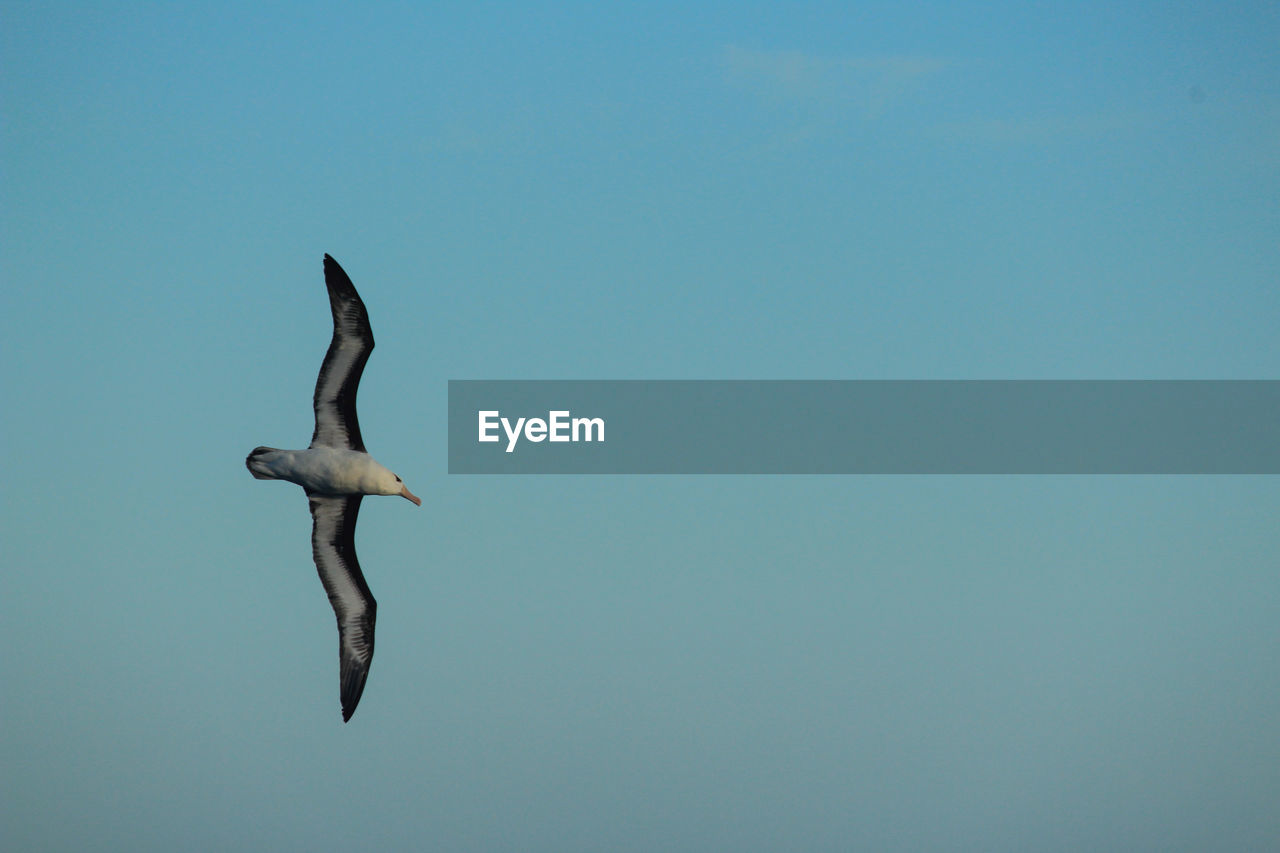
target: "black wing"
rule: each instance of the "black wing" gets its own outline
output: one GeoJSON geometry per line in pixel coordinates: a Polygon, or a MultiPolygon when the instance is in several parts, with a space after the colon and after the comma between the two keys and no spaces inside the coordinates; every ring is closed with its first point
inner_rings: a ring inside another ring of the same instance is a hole
{"type": "Polygon", "coordinates": [[[341,496],[308,495],[313,519],[312,547],[315,564],[337,618],[339,637],[341,702],[344,722],[350,719],[359,701],[366,682],[373,654],[376,603],[361,573],[354,546],[354,533],[362,494],[341,496]]]}
{"type": "Polygon", "coordinates": [[[350,279],[336,261],[326,253],[324,257],[325,280],[330,300],[334,326],[333,336],[318,377],[314,395],[315,427],[311,447],[322,446],[364,451],[357,415],[356,396],[363,369],[374,346],[374,341],[366,309],[350,279]]]}

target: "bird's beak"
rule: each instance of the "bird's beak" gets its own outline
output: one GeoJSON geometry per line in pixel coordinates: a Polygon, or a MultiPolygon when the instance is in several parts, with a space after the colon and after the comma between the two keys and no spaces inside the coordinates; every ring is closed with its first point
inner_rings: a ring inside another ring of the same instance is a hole
{"type": "Polygon", "coordinates": [[[410,492],[407,487],[402,485],[402,488],[399,495],[419,506],[421,505],[421,499],[410,492]]]}

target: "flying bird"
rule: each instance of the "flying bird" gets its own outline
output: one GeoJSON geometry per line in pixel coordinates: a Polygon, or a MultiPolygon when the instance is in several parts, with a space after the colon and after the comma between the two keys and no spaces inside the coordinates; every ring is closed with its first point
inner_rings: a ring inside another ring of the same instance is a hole
{"type": "Polygon", "coordinates": [[[282,479],[302,486],[307,495],[313,520],[312,553],[321,580],[337,618],[339,638],[341,704],[344,722],[350,719],[363,693],[373,653],[376,603],[361,572],[354,545],[354,533],[362,498],[366,495],[399,495],[420,506],[421,502],[392,471],[375,461],[364,446],[357,418],[356,399],[358,384],[374,343],[366,309],[349,277],[334,259],[324,255],[324,271],[335,330],[319,373],[314,394],[315,428],[309,449],[285,450],[260,445],[246,457],[246,466],[256,479],[282,479]]]}

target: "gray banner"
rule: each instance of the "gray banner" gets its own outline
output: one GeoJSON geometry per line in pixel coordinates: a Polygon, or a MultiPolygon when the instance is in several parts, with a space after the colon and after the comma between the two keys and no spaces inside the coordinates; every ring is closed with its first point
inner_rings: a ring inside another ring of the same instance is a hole
{"type": "Polygon", "coordinates": [[[1280,381],[485,381],[449,381],[449,473],[455,474],[1280,474],[1280,381]]]}

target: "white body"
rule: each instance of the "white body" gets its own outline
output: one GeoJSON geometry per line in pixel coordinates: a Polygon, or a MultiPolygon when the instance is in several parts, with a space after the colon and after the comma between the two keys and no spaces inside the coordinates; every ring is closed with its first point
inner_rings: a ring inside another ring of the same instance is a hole
{"type": "Polygon", "coordinates": [[[329,447],[314,447],[303,450],[285,450],[261,448],[252,455],[248,466],[256,478],[285,480],[301,486],[310,494],[327,495],[400,495],[405,486],[396,475],[365,452],[329,447]]]}

